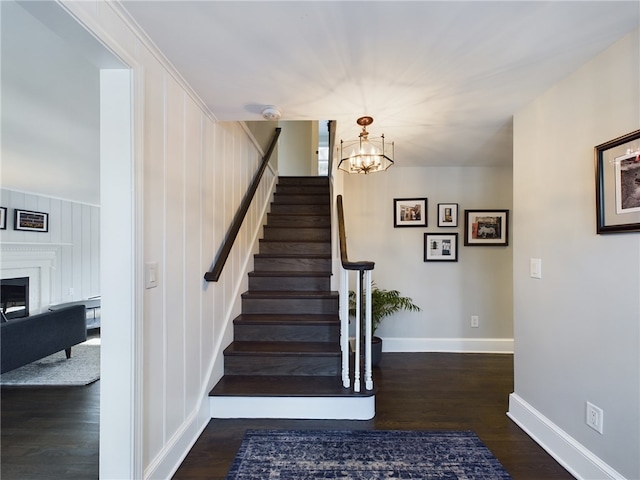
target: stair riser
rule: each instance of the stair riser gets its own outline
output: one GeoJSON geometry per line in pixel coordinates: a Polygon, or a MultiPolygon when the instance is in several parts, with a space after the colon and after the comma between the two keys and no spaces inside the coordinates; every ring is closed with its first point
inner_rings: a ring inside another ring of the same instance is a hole
{"type": "Polygon", "coordinates": [[[254,260],[254,270],[262,272],[288,271],[303,272],[314,272],[331,271],[331,258],[283,258],[279,257],[271,258],[266,258],[256,257],[254,260]]]}
{"type": "Polygon", "coordinates": [[[330,288],[330,277],[276,277],[257,277],[249,276],[249,289],[261,291],[299,291],[303,292],[318,291],[328,291],[330,288]]]}
{"type": "Polygon", "coordinates": [[[276,193],[289,194],[317,195],[326,195],[330,192],[327,186],[298,185],[284,185],[278,184],[275,191],[276,193]]]}
{"type": "Polygon", "coordinates": [[[331,209],[329,204],[284,204],[272,203],[270,211],[271,213],[280,214],[299,214],[322,215],[330,215],[331,209]]]}
{"type": "Polygon", "coordinates": [[[290,177],[284,176],[278,178],[277,185],[297,185],[320,186],[324,186],[328,188],[329,184],[328,177],[317,176],[309,177],[296,177],[294,176],[290,177]]]}
{"type": "Polygon", "coordinates": [[[224,375],[281,375],[304,376],[336,376],[340,374],[341,370],[339,357],[289,356],[271,356],[253,355],[251,356],[244,355],[240,356],[225,356],[224,363],[224,375]]]}
{"type": "Polygon", "coordinates": [[[274,203],[283,204],[311,204],[330,205],[330,198],[328,194],[284,194],[276,192],[274,194],[274,203]]]}
{"type": "Polygon", "coordinates": [[[339,325],[331,327],[324,325],[313,325],[309,326],[303,325],[236,325],[234,327],[234,339],[237,341],[276,341],[283,342],[287,341],[292,342],[339,342],[339,325]]]}
{"type": "Polygon", "coordinates": [[[291,215],[271,214],[270,212],[267,216],[268,225],[274,227],[322,227],[329,228],[331,224],[331,217],[327,215],[291,215]]]}
{"type": "Polygon", "coordinates": [[[299,241],[303,240],[318,241],[331,241],[331,228],[301,228],[279,227],[264,226],[264,240],[270,240],[299,241]]]}
{"type": "Polygon", "coordinates": [[[289,314],[293,312],[297,314],[338,314],[338,300],[334,298],[310,299],[270,299],[242,298],[242,312],[246,314],[289,314]]]}
{"type": "Polygon", "coordinates": [[[265,254],[318,254],[331,255],[331,242],[281,242],[260,240],[259,249],[260,253],[265,254]]]}

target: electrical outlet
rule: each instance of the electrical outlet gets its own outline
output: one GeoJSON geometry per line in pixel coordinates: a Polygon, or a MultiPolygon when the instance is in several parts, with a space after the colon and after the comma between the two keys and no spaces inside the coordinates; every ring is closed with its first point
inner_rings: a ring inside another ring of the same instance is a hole
{"type": "Polygon", "coordinates": [[[471,316],[471,327],[476,328],[480,327],[479,326],[479,316],[475,315],[473,316],[471,316]]]}
{"type": "Polygon", "coordinates": [[[603,434],[603,410],[587,401],[586,403],[586,421],[587,425],[598,432],[598,433],[603,434]]]}
{"type": "Polygon", "coordinates": [[[70,287],[68,290],[68,294],[69,296],[73,296],[75,293],[74,287],[70,287]]]}

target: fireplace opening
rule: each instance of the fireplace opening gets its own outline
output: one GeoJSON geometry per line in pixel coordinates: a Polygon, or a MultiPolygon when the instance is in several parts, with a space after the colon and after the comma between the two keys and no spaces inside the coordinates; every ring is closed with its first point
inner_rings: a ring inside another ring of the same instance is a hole
{"type": "Polygon", "coordinates": [[[29,277],[18,277],[20,278],[0,279],[0,309],[7,319],[25,317],[29,317],[29,277]]]}

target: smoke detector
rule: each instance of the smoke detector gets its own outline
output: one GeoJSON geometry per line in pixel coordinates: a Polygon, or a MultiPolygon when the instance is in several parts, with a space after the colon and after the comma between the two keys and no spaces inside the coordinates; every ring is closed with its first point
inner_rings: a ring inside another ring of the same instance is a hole
{"type": "Polygon", "coordinates": [[[274,106],[267,106],[269,107],[264,108],[262,112],[262,117],[266,120],[279,120],[281,117],[281,112],[274,106]]]}

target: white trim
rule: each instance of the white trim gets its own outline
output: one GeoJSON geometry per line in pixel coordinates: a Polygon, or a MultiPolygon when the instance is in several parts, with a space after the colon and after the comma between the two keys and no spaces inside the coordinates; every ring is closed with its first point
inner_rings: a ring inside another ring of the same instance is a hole
{"type": "Polygon", "coordinates": [[[514,351],[514,343],[513,339],[507,338],[401,338],[383,337],[383,352],[439,352],[462,353],[491,353],[512,354],[514,351]]]}
{"type": "Polygon", "coordinates": [[[209,422],[207,403],[203,401],[200,405],[200,410],[194,410],[192,414],[183,422],[179,430],[167,441],[157,456],[152,460],[144,471],[144,479],[167,478],[172,478],[208,424],[209,422]]]}
{"type": "Polygon", "coordinates": [[[211,418],[268,418],[291,419],[325,419],[348,420],[369,420],[375,416],[375,396],[327,397],[247,397],[225,396],[213,396],[209,398],[211,418]]]}
{"type": "Polygon", "coordinates": [[[512,420],[557,461],[574,476],[578,479],[624,480],[625,477],[608,465],[519,396],[513,392],[509,398],[509,410],[506,415],[512,420]]]}

